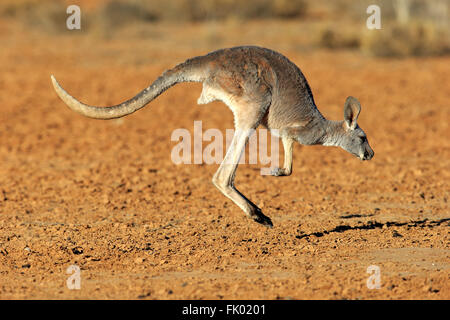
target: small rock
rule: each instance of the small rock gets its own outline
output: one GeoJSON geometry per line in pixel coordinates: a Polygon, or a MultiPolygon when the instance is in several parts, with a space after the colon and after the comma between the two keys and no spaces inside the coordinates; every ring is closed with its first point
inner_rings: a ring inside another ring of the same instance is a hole
{"type": "Polygon", "coordinates": [[[390,290],[394,289],[395,287],[395,285],[391,284],[393,285],[388,286],[387,289],[390,290]]]}
{"type": "Polygon", "coordinates": [[[138,263],[139,264],[145,261],[145,259],[141,257],[139,257],[135,259],[135,263],[138,263]]]}
{"type": "Polygon", "coordinates": [[[78,255],[83,253],[83,248],[81,247],[76,247],[72,249],[73,254],[78,255]]]}
{"type": "Polygon", "coordinates": [[[108,204],[110,201],[108,195],[104,195],[102,199],[102,200],[104,204],[108,204]]]}
{"type": "Polygon", "coordinates": [[[147,293],[142,294],[138,296],[138,299],[143,299],[150,296],[151,294],[151,292],[147,292],[147,293]]]}
{"type": "Polygon", "coordinates": [[[431,291],[431,287],[429,285],[425,285],[422,289],[422,291],[428,292],[431,291]]]}
{"type": "Polygon", "coordinates": [[[401,234],[394,230],[393,233],[393,237],[403,237],[401,234]]]}

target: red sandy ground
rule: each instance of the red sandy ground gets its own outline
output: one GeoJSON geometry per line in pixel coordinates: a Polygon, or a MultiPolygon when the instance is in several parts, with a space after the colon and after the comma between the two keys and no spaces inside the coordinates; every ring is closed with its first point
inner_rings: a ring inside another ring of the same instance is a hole
{"type": "Polygon", "coordinates": [[[2,24],[0,60],[0,299],[292,299],[449,299],[449,178],[450,153],[449,138],[450,58],[373,59],[349,52],[303,51],[267,41],[257,42],[282,52],[301,67],[311,86],[319,109],[330,119],[342,119],[344,99],[349,95],[357,96],[363,105],[359,123],[366,132],[376,155],[371,162],[361,162],[338,148],[295,146],[293,173],[290,177],[272,177],[259,175],[260,165],[241,165],[237,172],[236,186],[274,220],[274,229],[268,229],[248,220],[240,210],[212,186],[211,178],[218,165],[174,165],[169,154],[176,143],[169,139],[175,128],[193,129],[193,120],[203,120],[203,128],[233,128],[232,114],[222,103],[196,106],[202,87],[197,84],[181,84],[171,89],[141,111],[120,120],[101,121],[84,118],[66,108],[51,88],[50,73],[54,75],[69,92],[84,102],[100,105],[115,104],[131,97],[154,80],[162,71],[194,55],[203,54],[216,47],[211,43],[207,49],[176,36],[171,41],[161,38],[113,40],[85,39],[81,36],[28,36],[2,24]],[[68,290],[66,269],[74,264],[81,268],[81,290],[68,290]],[[366,285],[369,265],[380,266],[382,288],[370,290],[366,285]]]}

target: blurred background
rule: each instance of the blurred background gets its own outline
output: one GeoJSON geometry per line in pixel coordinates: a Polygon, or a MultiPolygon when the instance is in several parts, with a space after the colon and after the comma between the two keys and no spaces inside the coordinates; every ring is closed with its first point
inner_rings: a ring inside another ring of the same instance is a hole
{"type": "Polygon", "coordinates": [[[356,50],[370,56],[395,57],[437,55],[445,55],[450,53],[449,14],[449,0],[361,0],[357,1],[343,0],[330,1],[320,0],[311,1],[305,0],[131,0],[76,0],[71,1],[45,0],[3,0],[0,5],[0,17],[2,21],[3,35],[20,26],[41,35],[68,35],[82,37],[94,37],[98,39],[140,39],[163,46],[175,44],[180,49],[187,46],[208,49],[241,44],[257,44],[300,51],[321,48],[329,50],[356,50]],[[72,31],[65,29],[66,9],[69,4],[80,5],[82,15],[80,31],[72,31]],[[366,29],[367,7],[372,4],[380,6],[382,29],[375,31],[366,29]]]}
{"type": "Polygon", "coordinates": [[[60,298],[240,299],[309,299],[359,299],[363,298],[402,299],[449,299],[448,237],[450,165],[449,127],[450,119],[450,45],[449,28],[450,0],[151,0],[147,1],[91,0],[1,0],[0,5],[0,219],[0,298],[60,298]],[[280,52],[300,67],[311,87],[316,104],[326,118],[343,120],[343,104],[349,94],[360,99],[362,109],[358,122],[367,135],[376,157],[363,163],[337,148],[295,146],[292,176],[279,179],[258,174],[262,165],[240,165],[236,177],[236,186],[272,218],[275,226],[272,233],[248,221],[240,210],[210,184],[218,165],[175,165],[171,160],[171,150],[177,143],[169,139],[176,128],[187,128],[192,134],[194,120],[202,120],[203,130],[214,128],[224,131],[233,127],[233,114],[220,101],[197,107],[201,84],[178,84],[136,114],[110,121],[90,120],[69,110],[55,94],[49,77],[52,73],[69,93],[85,103],[102,106],[116,104],[130,98],[153,82],[161,73],[188,58],[225,47],[257,44],[280,52]],[[63,289],[67,266],[75,263],[83,269],[83,291],[63,289]],[[383,290],[368,290],[366,267],[375,263],[382,267],[383,290]],[[81,8],[81,30],[69,30],[66,25],[68,6],[74,4],[81,8]],[[375,5],[381,8],[381,30],[369,30],[366,26],[368,5],[375,5]]]}

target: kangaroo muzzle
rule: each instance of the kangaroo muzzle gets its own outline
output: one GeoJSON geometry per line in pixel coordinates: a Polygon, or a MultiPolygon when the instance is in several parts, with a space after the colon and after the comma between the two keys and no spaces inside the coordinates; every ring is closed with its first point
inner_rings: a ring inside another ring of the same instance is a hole
{"type": "Polygon", "coordinates": [[[363,160],[370,160],[372,159],[374,155],[374,151],[369,147],[365,149],[364,153],[361,158],[363,160]]]}

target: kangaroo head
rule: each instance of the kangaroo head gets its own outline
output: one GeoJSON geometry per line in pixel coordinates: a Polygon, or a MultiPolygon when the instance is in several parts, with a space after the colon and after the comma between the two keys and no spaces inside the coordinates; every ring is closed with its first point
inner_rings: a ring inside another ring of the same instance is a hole
{"type": "Polygon", "coordinates": [[[358,126],[357,121],[359,114],[361,110],[361,106],[359,102],[356,98],[349,96],[346,100],[344,107],[344,120],[340,129],[340,136],[338,142],[338,146],[362,160],[370,160],[374,156],[374,152],[370,146],[366,135],[362,129],[358,126]]]}

